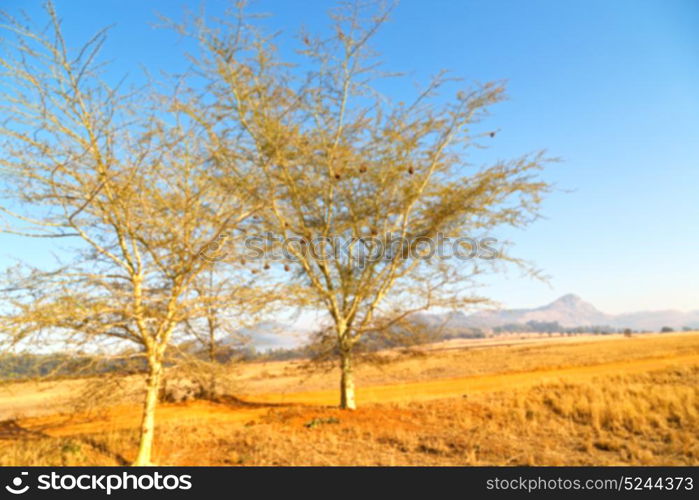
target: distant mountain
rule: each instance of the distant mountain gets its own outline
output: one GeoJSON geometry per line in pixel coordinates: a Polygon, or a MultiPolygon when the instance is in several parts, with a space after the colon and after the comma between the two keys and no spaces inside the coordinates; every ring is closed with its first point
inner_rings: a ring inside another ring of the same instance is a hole
{"type": "MultiPolygon", "coordinates": [[[[263,321],[249,327],[240,329],[238,333],[250,338],[251,345],[259,351],[264,351],[272,349],[289,349],[300,346],[307,337],[307,332],[300,331],[282,323],[275,321],[263,321]]],[[[221,343],[225,345],[230,344],[234,344],[239,341],[237,336],[222,339],[221,343]]]]}
{"type": "Polygon", "coordinates": [[[481,311],[468,315],[458,311],[441,314],[419,314],[419,321],[427,326],[437,327],[441,326],[449,331],[470,328],[492,328],[514,324],[525,324],[529,322],[548,323],[557,323],[564,327],[607,326],[617,328],[629,328],[637,330],[658,330],[665,325],[677,329],[687,326],[699,329],[699,311],[685,312],[672,310],[662,311],[646,311],[614,315],[606,314],[574,294],[567,294],[547,305],[529,309],[508,309],[481,311]]]}
{"type": "Polygon", "coordinates": [[[642,330],[658,330],[664,326],[669,326],[676,329],[680,329],[686,326],[695,329],[699,329],[699,310],[687,312],[672,310],[666,310],[662,311],[647,311],[628,313],[612,316],[614,326],[625,327],[642,330]]]}
{"type": "Polygon", "coordinates": [[[574,294],[568,294],[547,305],[532,309],[508,309],[496,311],[484,311],[478,312],[468,317],[472,324],[482,327],[488,327],[501,326],[505,324],[519,323],[523,324],[530,321],[545,322],[557,322],[564,327],[572,327],[586,325],[602,325],[608,323],[608,316],[574,294]]]}
{"type": "MultiPolygon", "coordinates": [[[[687,312],[673,310],[632,312],[616,315],[606,314],[574,294],[567,294],[544,306],[528,309],[506,309],[482,311],[471,314],[467,314],[461,311],[453,311],[439,314],[435,313],[416,313],[412,319],[429,330],[447,337],[466,337],[478,335],[478,329],[487,329],[514,325],[529,326],[533,328],[547,328],[538,331],[551,331],[559,325],[563,328],[601,327],[611,329],[629,328],[644,331],[658,331],[665,326],[678,330],[686,326],[699,330],[699,310],[687,312]]],[[[259,351],[295,348],[305,343],[309,337],[310,330],[298,328],[275,321],[265,321],[243,329],[239,332],[249,337],[253,346],[259,351]]],[[[230,343],[232,339],[221,339],[223,344],[230,343]]]]}

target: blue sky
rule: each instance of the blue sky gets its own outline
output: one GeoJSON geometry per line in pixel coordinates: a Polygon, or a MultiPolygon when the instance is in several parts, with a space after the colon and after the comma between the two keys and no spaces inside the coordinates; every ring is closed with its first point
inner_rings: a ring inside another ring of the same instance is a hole
{"type": "MultiPolygon", "coordinates": [[[[517,255],[535,262],[551,277],[549,285],[520,277],[517,272],[487,280],[486,294],[510,307],[530,307],[548,302],[571,291],[610,313],[644,309],[699,309],[699,14],[699,2],[691,0],[537,1],[511,1],[403,0],[374,42],[388,69],[410,72],[410,80],[382,86],[382,91],[395,95],[412,92],[411,80],[420,82],[444,68],[470,81],[507,80],[510,100],[493,108],[488,127],[502,130],[479,159],[508,158],[544,148],[562,160],[544,174],[559,187],[543,204],[543,218],[525,231],[498,231],[493,236],[514,241],[517,255]]],[[[129,74],[137,80],[141,66],[154,70],[183,68],[180,55],[188,44],[169,31],[154,28],[156,11],[178,19],[186,6],[196,10],[200,3],[171,0],[56,0],[68,40],[76,45],[105,25],[115,24],[103,54],[113,61],[111,75],[129,74]]],[[[327,28],[326,15],[332,1],[260,0],[255,9],[274,14],[264,24],[285,31],[280,40],[283,52],[290,51],[291,36],[301,24],[312,30],[327,28]]],[[[48,249],[37,242],[1,236],[0,267],[14,257],[44,259],[48,249]]],[[[34,0],[2,0],[2,8],[15,14],[22,8],[33,17],[41,17],[41,2],[34,0]]],[[[219,13],[226,2],[209,0],[206,12],[219,13]]]]}

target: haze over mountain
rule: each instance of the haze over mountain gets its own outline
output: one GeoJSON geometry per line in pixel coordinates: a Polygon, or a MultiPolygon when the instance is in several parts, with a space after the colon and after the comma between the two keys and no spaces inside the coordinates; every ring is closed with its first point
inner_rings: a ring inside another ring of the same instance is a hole
{"type": "Polygon", "coordinates": [[[664,326],[668,326],[677,329],[687,326],[695,328],[699,327],[699,310],[687,312],[674,310],[630,312],[616,315],[606,314],[574,294],[567,294],[549,304],[540,307],[528,309],[506,309],[478,312],[468,315],[458,311],[441,314],[424,314],[420,316],[422,321],[431,325],[442,325],[446,328],[492,328],[512,324],[525,324],[531,321],[552,323],[556,322],[565,327],[606,326],[617,328],[629,328],[637,330],[658,330],[664,326]]]}
{"type": "MultiPolygon", "coordinates": [[[[263,321],[251,326],[240,329],[237,334],[250,339],[251,345],[255,347],[258,351],[266,351],[272,349],[289,349],[297,347],[306,341],[308,333],[295,327],[276,321],[263,321]]],[[[239,341],[238,336],[221,339],[221,345],[236,345],[239,341]]]]}
{"type": "MultiPolygon", "coordinates": [[[[535,308],[490,310],[467,314],[461,311],[453,311],[439,314],[435,313],[415,313],[415,320],[429,329],[437,330],[441,329],[446,333],[458,334],[466,330],[495,328],[510,325],[525,325],[530,322],[552,324],[557,323],[564,328],[589,327],[607,327],[613,329],[630,329],[644,331],[657,331],[666,326],[679,330],[685,327],[699,329],[699,310],[687,312],[676,310],[644,311],[626,313],[615,315],[604,313],[575,294],[567,294],[546,305],[535,308]]],[[[266,321],[241,330],[240,333],[248,336],[255,348],[261,351],[272,349],[287,349],[301,346],[307,341],[312,328],[289,325],[275,321],[266,321]]]]}

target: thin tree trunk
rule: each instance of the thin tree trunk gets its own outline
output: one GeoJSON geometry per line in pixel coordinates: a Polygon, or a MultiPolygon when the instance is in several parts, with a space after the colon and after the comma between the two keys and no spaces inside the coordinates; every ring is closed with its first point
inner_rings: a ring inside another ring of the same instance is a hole
{"type": "Polygon", "coordinates": [[[216,355],[216,348],[215,329],[212,321],[210,318],[209,323],[210,336],[209,343],[209,363],[210,377],[208,391],[209,392],[208,397],[212,399],[216,397],[216,375],[215,371],[216,355]]]}
{"type": "Polygon", "coordinates": [[[341,379],[340,386],[341,398],[340,407],[343,409],[347,409],[352,410],[356,409],[354,379],[351,356],[351,351],[343,351],[341,354],[340,368],[341,366],[341,379]]]}
{"type": "Polygon", "coordinates": [[[138,455],[133,465],[140,466],[147,466],[152,465],[152,454],[155,426],[155,412],[157,404],[162,377],[162,362],[152,355],[148,357],[149,371],[147,382],[147,386],[146,395],[143,408],[142,419],[140,430],[140,439],[138,455]]]}

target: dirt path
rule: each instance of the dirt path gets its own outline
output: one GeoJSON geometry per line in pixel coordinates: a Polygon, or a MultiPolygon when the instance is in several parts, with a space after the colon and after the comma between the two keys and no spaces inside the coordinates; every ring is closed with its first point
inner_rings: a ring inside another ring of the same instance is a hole
{"type": "MultiPolygon", "coordinates": [[[[141,418],[140,407],[130,405],[128,406],[116,406],[91,415],[54,415],[30,418],[20,420],[19,424],[22,428],[31,432],[55,437],[108,432],[118,430],[138,427],[141,418]]],[[[201,424],[210,424],[218,422],[243,424],[257,418],[269,409],[263,407],[255,408],[235,407],[204,401],[196,401],[191,403],[173,404],[161,404],[157,410],[156,418],[159,422],[168,421],[176,421],[183,424],[190,422],[201,424]]],[[[0,439],[4,436],[0,428],[0,439]]]]}
{"type": "MultiPolygon", "coordinates": [[[[682,356],[644,359],[576,367],[547,369],[534,371],[484,375],[401,384],[381,385],[359,388],[357,392],[358,404],[390,402],[420,401],[461,396],[467,394],[490,392],[527,387],[537,384],[564,380],[577,381],[586,381],[595,377],[638,373],[667,368],[691,366],[699,363],[699,354],[682,356]]],[[[26,431],[53,436],[65,436],[103,432],[137,427],[140,419],[140,407],[131,405],[110,408],[98,414],[65,416],[55,415],[22,419],[18,424],[26,431]]],[[[190,403],[160,405],[157,412],[158,422],[175,421],[185,424],[189,421],[209,424],[219,422],[244,424],[258,418],[268,411],[269,407],[252,407],[218,404],[202,401],[197,401],[190,403]]],[[[247,400],[269,404],[336,405],[338,397],[337,391],[319,391],[252,395],[247,400]]]]}
{"type": "MultiPolygon", "coordinates": [[[[418,401],[461,396],[465,394],[484,392],[492,392],[514,388],[526,387],[550,381],[568,380],[583,381],[598,376],[638,373],[672,367],[699,364],[699,354],[673,357],[652,358],[565,368],[546,369],[534,371],[507,373],[491,375],[478,375],[466,377],[434,380],[402,384],[381,385],[357,389],[357,404],[368,403],[418,401]]],[[[259,402],[328,405],[337,404],[338,396],[337,391],[312,391],[281,394],[267,394],[255,395],[254,399],[259,402]]]]}

